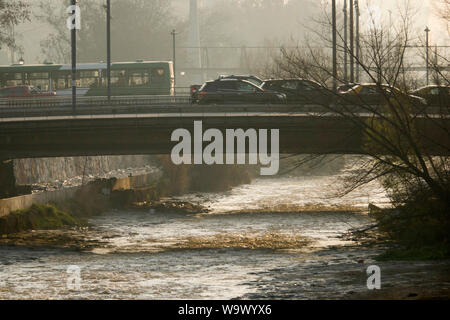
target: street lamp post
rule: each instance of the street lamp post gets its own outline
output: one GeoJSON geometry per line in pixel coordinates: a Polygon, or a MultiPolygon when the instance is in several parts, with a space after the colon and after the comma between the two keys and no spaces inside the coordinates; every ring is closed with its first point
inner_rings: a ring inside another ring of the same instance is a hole
{"type": "Polygon", "coordinates": [[[360,71],[359,69],[360,63],[359,61],[360,57],[359,52],[360,54],[359,27],[360,14],[359,7],[359,1],[355,0],[355,5],[356,23],[355,30],[356,34],[355,45],[356,69],[355,79],[358,84],[359,82],[359,75],[360,71]]]}
{"type": "Polygon", "coordinates": [[[349,22],[350,26],[350,82],[353,83],[355,82],[354,75],[354,4],[353,0],[349,0],[350,20],[349,22]]]}
{"type": "Polygon", "coordinates": [[[107,22],[107,97],[109,103],[111,99],[111,36],[110,23],[111,17],[110,4],[110,0],[107,0],[106,8],[107,22]]]}
{"type": "Polygon", "coordinates": [[[177,93],[175,92],[176,84],[176,34],[177,34],[175,29],[173,29],[171,33],[171,34],[173,38],[173,63],[174,81],[174,93],[177,93]]]}
{"type": "Polygon", "coordinates": [[[427,26],[425,30],[424,30],[426,34],[426,84],[429,85],[429,32],[431,31],[427,26]]]}
{"type": "Polygon", "coordinates": [[[336,36],[336,0],[332,0],[332,32],[333,52],[333,91],[336,92],[337,88],[337,50],[336,45],[337,47],[336,36]]]}
{"type": "Polygon", "coordinates": [[[347,55],[348,33],[347,29],[348,25],[348,21],[347,23],[348,17],[347,6],[347,2],[348,1],[344,0],[344,5],[343,9],[344,15],[344,80],[347,84],[348,80],[348,65],[347,63],[348,59],[347,55]]]}
{"type": "MultiPolygon", "coordinates": [[[[73,20],[74,25],[71,30],[71,37],[72,69],[72,111],[75,116],[76,110],[76,86],[77,88],[76,81],[76,28],[75,23],[76,25],[76,19],[73,20]]],[[[71,3],[73,10],[72,14],[75,15],[76,13],[76,8],[75,6],[77,2],[76,0],[71,0],[71,3]]]]}

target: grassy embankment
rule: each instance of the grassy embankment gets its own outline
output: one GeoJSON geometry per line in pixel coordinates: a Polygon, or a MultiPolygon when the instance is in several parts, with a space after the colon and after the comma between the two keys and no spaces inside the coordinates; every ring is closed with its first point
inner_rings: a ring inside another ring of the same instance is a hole
{"type": "Polygon", "coordinates": [[[87,220],[74,216],[65,211],[50,204],[33,204],[31,207],[25,210],[19,210],[0,218],[0,235],[15,233],[28,230],[49,230],[66,228],[71,227],[81,227],[87,225],[87,220]]]}

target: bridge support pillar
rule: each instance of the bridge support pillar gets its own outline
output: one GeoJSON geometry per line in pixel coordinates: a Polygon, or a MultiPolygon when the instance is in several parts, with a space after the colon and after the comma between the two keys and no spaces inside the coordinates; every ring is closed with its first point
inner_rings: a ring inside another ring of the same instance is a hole
{"type": "Polygon", "coordinates": [[[0,198],[13,197],[17,195],[16,182],[14,172],[14,164],[13,160],[0,160],[0,198]]]}

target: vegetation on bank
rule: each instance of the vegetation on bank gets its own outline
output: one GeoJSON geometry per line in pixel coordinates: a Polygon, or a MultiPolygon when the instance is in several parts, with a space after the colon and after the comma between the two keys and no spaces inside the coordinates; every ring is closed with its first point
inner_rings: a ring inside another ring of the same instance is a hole
{"type": "Polygon", "coordinates": [[[97,215],[114,208],[124,208],[128,207],[139,208],[151,208],[178,211],[201,212],[206,209],[192,204],[182,203],[175,203],[165,204],[160,202],[160,198],[196,191],[225,191],[236,185],[250,182],[253,174],[252,169],[247,166],[175,166],[167,156],[160,156],[160,163],[163,173],[162,178],[145,187],[128,190],[116,190],[106,194],[104,189],[111,190],[115,179],[99,179],[89,183],[78,190],[74,198],[66,200],[56,205],[52,204],[33,204],[31,208],[14,212],[0,219],[0,235],[15,233],[28,230],[48,230],[83,226],[87,225],[85,218],[97,215]],[[145,206],[136,205],[145,202],[145,206]]]}
{"type": "Polygon", "coordinates": [[[0,235],[4,235],[29,230],[50,230],[74,227],[81,227],[87,225],[87,221],[81,218],[76,217],[65,211],[60,209],[53,205],[49,204],[34,204],[29,208],[24,210],[20,210],[12,212],[8,215],[0,218],[0,235]]]}
{"type": "Polygon", "coordinates": [[[390,260],[425,260],[446,259],[450,258],[450,214],[446,205],[440,201],[419,193],[414,197],[409,199],[406,203],[396,206],[395,209],[386,209],[384,210],[373,207],[371,209],[372,215],[376,220],[379,233],[394,246],[376,258],[379,260],[385,261],[390,260]]]}
{"type": "MultiPolygon", "coordinates": [[[[408,71],[409,48],[419,38],[412,26],[417,14],[411,6],[406,4],[398,7],[398,18],[395,23],[377,19],[368,22],[368,28],[358,34],[359,50],[356,55],[351,45],[338,43],[335,51],[338,60],[345,55],[355,64],[348,77],[348,69],[336,66],[328,48],[335,47],[335,39],[347,39],[334,24],[326,9],[322,17],[315,17],[310,28],[311,34],[306,38],[302,47],[283,48],[267,66],[266,78],[292,79],[297,78],[313,80],[322,85],[323,90],[328,90],[330,101],[322,101],[319,95],[311,98],[311,103],[322,106],[326,110],[335,114],[355,127],[354,134],[361,134],[364,149],[354,156],[353,166],[344,178],[345,185],[341,193],[343,195],[375,181],[381,182],[391,200],[394,210],[382,210],[376,215],[378,230],[376,238],[390,241],[396,247],[379,257],[385,259],[397,259],[450,258],[450,187],[449,104],[447,99],[440,99],[438,103],[427,104],[409,95],[410,90],[418,87],[421,80],[416,74],[408,71]],[[354,82],[374,84],[375,91],[367,95],[353,90],[343,94],[337,93],[336,87],[343,84],[352,86],[354,82]],[[372,101],[369,96],[377,98],[372,101]]],[[[439,66],[449,58],[445,54],[430,64],[428,70],[434,84],[446,86],[450,84],[450,74],[439,66]]],[[[417,52],[425,56],[425,45],[417,52]]],[[[444,22],[448,22],[448,15],[443,15],[444,22]]]]}

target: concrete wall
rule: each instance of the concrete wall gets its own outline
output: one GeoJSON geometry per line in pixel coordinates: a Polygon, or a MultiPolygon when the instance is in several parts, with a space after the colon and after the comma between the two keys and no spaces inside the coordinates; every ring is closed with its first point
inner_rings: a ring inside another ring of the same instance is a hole
{"type": "Polygon", "coordinates": [[[74,187],[50,192],[46,192],[15,197],[12,198],[0,199],[0,217],[7,215],[12,211],[21,210],[28,208],[34,203],[39,203],[41,204],[51,202],[60,202],[72,198],[80,187],[74,187]]]}
{"type": "Polygon", "coordinates": [[[162,173],[158,171],[158,173],[135,176],[117,179],[113,185],[111,191],[120,190],[126,190],[148,186],[159,179],[160,178],[162,173]]]}
{"type": "MultiPolygon", "coordinates": [[[[0,199],[0,217],[7,215],[13,211],[27,209],[34,203],[44,204],[43,203],[55,202],[57,203],[74,197],[77,191],[83,187],[74,187],[72,188],[67,188],[54,191],[33,194],[4,199],[0,199]]],[[[107,191],[122,190],[126,190],[148,186],[161,177],[161,172],[143,175],[116,179],[112,184],[111,189],[107,191]]]]}
{"type": "Polygon", "coordinates": [[[151,156],[107,156],[52,158],[18,159],[14,159],[14,174],[17,185],[26,185],[38,183],[46,183],[58,180],[63,181],[77,176],[88,175],[99,177],[108,172],[119,169],[138,168],[151,164],[153,160],[151,156]]]}

